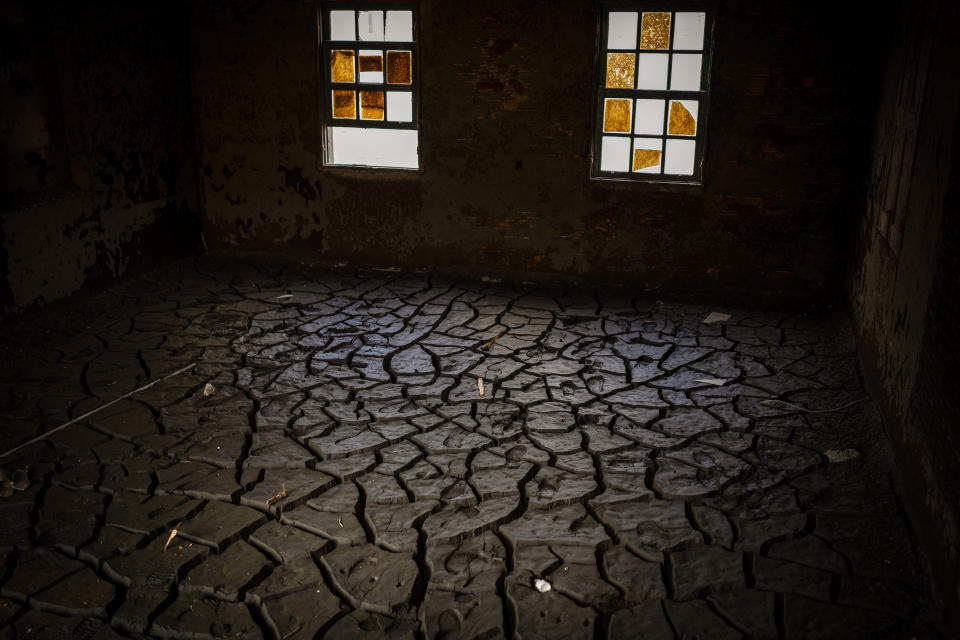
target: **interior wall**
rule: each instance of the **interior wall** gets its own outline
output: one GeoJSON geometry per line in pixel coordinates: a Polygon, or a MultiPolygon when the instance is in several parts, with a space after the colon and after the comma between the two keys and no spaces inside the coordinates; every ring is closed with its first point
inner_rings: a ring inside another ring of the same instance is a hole
{"type": "Polygon", "coordinates": [[[545,0],[419,3],[421,86],[421,173],[321,167],[316,15],[314,3],[302,1],[200,0],[192,4],[193,74],[204,232],[209,245],[264,249],[300,249],[322,260],[411,267],[455,267],[475,274],[495,272],[562,274],[629,282],[639,290],[794,294],[807,300],[837,291],[856,198],[850,184],[862,184],[862,158],[878,84],[877,43],[883,41],[885,12],[863,12],[839,2],[826,11],[810,11],[807,4],[736,0],[719,3],[713,64],[705,187],[699,188],[601,182],[588,180],[597,18],[594,2],[545,0]]]}
{"type": "Polygon", "coordinates": [[[42,305],[194,249],[199,243],[195,153],[191,116],[190,81],[185,11],[182,3],[68,2],[33,3],[26,0],[1,0],[0,5],[0,235],[0,263],[4,267],[0,304],[5,315],[42,305]]]}
{"type": "Polygon", "coordinates": [[[956,363],[960,357],[960,234],[957,227],[960,132],[960,90],[957,85],[955,60],[960,59],[960,5],[943,0],[914,0],[900,3],[897,34],[888,58],[881,105],[873,140],[868,194],[858,229],[850,291],[864,372],[872,395],[881,402],[886,424],[892,438],[905,493],[905,503],[930,562],[939,597],[943,598],[955,629],[960,630],[960,482],[956,464],[960,456],[960,406],[957,399],[956,363]]]}

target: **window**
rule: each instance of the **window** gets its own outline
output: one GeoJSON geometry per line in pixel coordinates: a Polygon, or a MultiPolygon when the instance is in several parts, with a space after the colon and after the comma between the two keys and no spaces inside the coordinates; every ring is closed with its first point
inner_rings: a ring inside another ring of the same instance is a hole
{"type": "Polygon", "coordinates": [[[708,11],[661,11],[652,6],[631,7],[617,4],[601,11],[595,126],[592,159],[592,176],[596,178],[701,184],[708,97],[709,59],[712,14],[708,11]]]}
{"type": "Polygon", "coordinates": [[[393,3],[387,5],[334,3],[321,5],[321,27],[320,66],[323,71],[323,123],[324,165],[339,165],[415,169],[419,167],[418,144],[418,62],[415,55],[415,13],[411,4],[393,3]]]}

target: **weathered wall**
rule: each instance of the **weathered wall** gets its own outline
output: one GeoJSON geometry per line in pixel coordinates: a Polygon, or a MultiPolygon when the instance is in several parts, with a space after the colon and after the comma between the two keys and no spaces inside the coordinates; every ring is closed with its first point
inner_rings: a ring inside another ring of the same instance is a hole
{"type": "Polygon", "coordinates": [[[957,227],[960,175],[960,90],[957,85],[955,61],[960,59],[960,5],[942,0],[901,2],[898,32],[887,63],[881,106],[874,136],[868,194],[857,233],[856,259],[853,265],[850,291],[864,369],[873,396],[881,402],[886,424],[894,444],[908,508],[929,559],[938,590],[960,632],[960,406],[957,396],[957,363],[960,358],[960,234],[957,227]]]}
{"type": "Polygon", "coordinates": [[[86,3],[53,2],[45,3],[5,0],[0,3],[0,233],[0,261],[5,269],[0,304],[5,315],[60,298],[197,247],[198,210],[185,9],[178,3],[149,4],[113,1],[86,3]]]}
{"type": "Polygon", "coordinates": [[[489,270],[564,273],[690,292],[789,292],[811,298],[834,288],[855,202],[850,185],[861,182],[860,158],[867,139],[879,75],[874,59],[885,30],[862,19],[885,19],[886,12],[859,12],[834,2],[828,11],[811,11],[807,4],[736,0],[721,3],[717,25],[705,189],[602,183],[588,180],[597,13],[591,1],[455,2],[423,0],[419,3],[422,92],[421,173],[321,168],[315,6],[304,1],[200,0],[193,5],[192,34],[194,85],[204,231],[209,244],[271,249],[297,247],[333,261],[489,270]]]}

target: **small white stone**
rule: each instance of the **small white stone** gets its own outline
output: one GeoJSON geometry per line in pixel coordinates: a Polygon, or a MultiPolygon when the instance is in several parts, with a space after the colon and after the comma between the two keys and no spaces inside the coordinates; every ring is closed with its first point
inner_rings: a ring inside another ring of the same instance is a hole
{"type": "Polygon", "coordinates": [[[547,580],[539,579],[534,579],[533,584],[536,589],[541,593],[549,592],[552,588],[552,586],[547,580]]]}
{"type": "Polygon", "coordinates": [[[206,383],[203,389],[203,396],[206,397],[213,395],[216,391],[216,387],[210,383],[206,383]]]}

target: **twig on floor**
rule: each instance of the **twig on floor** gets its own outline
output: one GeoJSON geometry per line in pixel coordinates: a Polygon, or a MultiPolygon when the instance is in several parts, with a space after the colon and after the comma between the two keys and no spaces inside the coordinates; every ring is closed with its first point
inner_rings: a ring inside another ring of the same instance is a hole
{"type": "Polygon", "coordinates": [[[276,501],[284,498],[288,496],[288,491],[284,483],[280,492],[275,495],[271,497],[266,499],[266,504],[269,508],[269,505],[276,501]]]}
{"type": "Polygon", "coordinates": [[[506,329],[503,329],[490,340],[482,346],[481,345],[481,350],[489,350],[496,341],[506,333],[506,329]]]}
{"type": "Polygon", "coordinates": [[[815,410],[805,408],[782,400],[774,399],[763,400],[759,403],[769,405],[773,403],[781,404],[803,412],[812,413],[826,413],[839,411],[860,403],[865,401],[869,398],[865,397],[834,408],[815,410]]]}
{"type": "Polygon", "coordinates": [[[167,379],[181,374],[195,367],[198,363],[191,363],[191,364],[120,396],[113,400],[81,415],[11,449],[0,454],[0,458],[5,457],[25,447],[48,438],[53,434],[71,425],[81,421],[98,412],[151,387],[167,379]]]}
{"type": "Polygon", "coordinates": [[[302,629],[303,625],[304,624],[300,623],[282,636],[280,640],[287,640],[292,637],[296,634],[302,629]]]}

